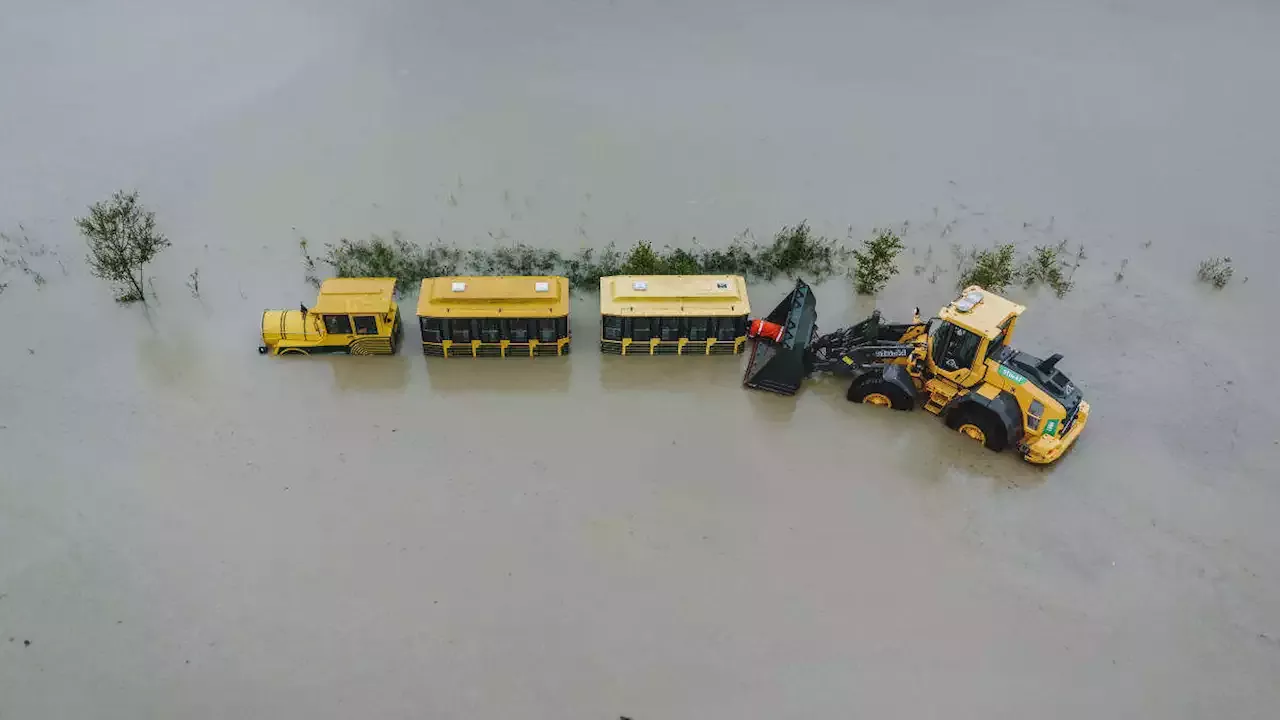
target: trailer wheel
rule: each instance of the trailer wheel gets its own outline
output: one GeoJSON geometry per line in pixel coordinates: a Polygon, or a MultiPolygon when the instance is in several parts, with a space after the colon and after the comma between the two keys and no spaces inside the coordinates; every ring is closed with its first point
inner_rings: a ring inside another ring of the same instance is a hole
{"type": "Polygon", "coordinates": [[[850,385],[847,395],[848,401],[901,410],[911,410],[913,405],[911,398],[900,387],[877,376],[871,376],[857,379],[850,385]]]}
{"type": "Polygon", "coordinates": [[[948,416],[947,424],[951,427],[967,437],[981,443],[988,449],[998,452],[1004,450],[1006,443],[1004,429],[996,416],[991,412],[977,408],[965,408],[948,416]]]}

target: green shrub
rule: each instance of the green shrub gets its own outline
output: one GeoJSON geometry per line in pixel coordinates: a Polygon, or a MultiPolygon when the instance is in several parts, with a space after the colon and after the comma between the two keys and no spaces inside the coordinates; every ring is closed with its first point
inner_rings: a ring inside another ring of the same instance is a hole
{"type": "Polygon", "coordinates": [[[416,291],[422,279],[429,277],[455,275],[463,259],[463,253],[454,247],[438,242],[425,246],[420,246],[403,239],[398,233],[393,233],[389,239],[376,235],[364,240],[341,239],[337,244],[329,244],[323,261],[332,266],[337,277],[393,277],[397,279],[397,290],[401,293],[416,291]]]}
{"type": "Polygon", "coordinates": [[[565,260],[561,274],[567,278],[572,288],[589,290],[598,289],[601,277],[621,274],[622,258],[614,243],[610,243],[597,255],[593,248],[584,248],[565,260]]]}
{"type": "Polygon", "coordinates": [[[780,275],[791,277],[807,276],[818,282],[835,273],[841,254],[835,242],[822,236],[814,236],[805,220],[796,226],[782,228],[775,236],[771,244],[757,250],[754,265],[754,275],[770,281],[780,275]]]}
{"type": "Polygon", "coordinates": [[[1201,262],[1198,271],[1198,277],[1201,281],[1210,283],[1216,288],[1220,289],[1226,286],[1234,274],[1231,257],[1217,257],[1207,259],[1201,262]]]}
{"type": "Polygon", "coordinates": [[[1019,272],[1024,287],[1031,288],[1039,284],[1048,285],[1058,297],[1062,297],[1073,288],[1073,281],[1063,272],[1068,263],[1060,257],[1064,244],[1055,246],[1047,245],[1035,247],[1032,254],[1022,265],[1019,272]]]}
{"type": "Polygon", "coordinates": [[[665,274],[690,275],[703,274],[704,270],[700,261],[694,254],[681,248],[669,249],[662,257],[662,262],[665,274]]]}
{"type": "Polygon", "coordinates": [[[725,250],[704,250],[698,254],[697,259],[702,272],[710,274],[730,274],[756,278],[758,263],[756,252],[757,246],[753,243],[748,243],[746,239],[748,237],[745,233],[736,237],[725,250]]]}
{"type": "Polygon", "coordinates": [[[490,275],[549,275],[556,274],[563,263],[560,253],[554,250],[540,249],[521,243],[510,245],[500,246],[490,251],[480,250],[472,250],[467,253],[467,269],[475,274],[490,275]]]}
{"type": "Polygon", "coordinates": [[[892,231],[877,229],[873,237],[863,241],[862,249],[855,249],[851,252],[854,262],[852,273],[856,292],[860,294],[877,294],[892,276],[898,274],[897,259],[903,248],[900,237],[892,231]]]}
{"type": "Polygon", "coordinates": [[[1003,292],[1015,279],[1015,246],[1010,243],[984,250],[971,249],[967,255],[963,255],[959,269],[958,290],[973,285],[977,285],[994,292],[1003,292]]]}
{"type": "Polygon", "coordinates": [[[631,275],[645,275],[666,274],[666,268],[662,257],[653,250],[650,243],[642,241],[632,247],[621,267],[621,273],[631,275]]]}
{"type": "MultiPolygon", "coordinates": [[[[321,260],[331,266],[338,277],[369,276],[395,277],[402,292],[412,292],[424,277],[455,275],[464,270],[478,274],[523,275],[559,274],[567,277],[574,289],[595,289],[601,276],[621,274],[735,274],[767,281],[782,275],[820,281],[842,269],[846,252],[831,239],[813,235],[806,222],[780,230],[768,246],[749,241],[749,233],[736,237],[726,249],[710,250],[699,248],[695,239],[693,249],[667,247],[659,253],[649,242],[638,242],[623,256],[612,242],[599,252],[587,247],[569,255],[520,243],[463,251],[439,241],[425,246],[409,242],[395,232],[388,238],[375,235],[363,240],[344,239],[328,245],[321,260]]],[[[316,258],[311,257],[306,239],[299,240],[308,280],[319,283],[316,258]]]]}

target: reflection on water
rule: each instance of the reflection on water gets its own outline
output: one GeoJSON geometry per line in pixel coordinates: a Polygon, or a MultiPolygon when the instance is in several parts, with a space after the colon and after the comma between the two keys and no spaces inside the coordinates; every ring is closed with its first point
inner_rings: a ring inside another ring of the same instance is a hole
{"type": "Polygon", "coordinates": [[[399,356],[349,356],[343,355],[311,358],[311,360],[329,363],[332,370],[335,387],[342,391],[403,391],[409,383],[409,359],[399,356]]]}
{"type": "Polygon", "coordinates": [[[443,393],[499,392],[544,394],[550,392],[565,392],[569,390],[572,356],[555,357],[513,358],[424,358],[432,390],[443,393]]]}
{"type": "Polygon", "coordinates": [[[741,383],[742,361],[739,356],[647,356],[625,357],[609,355],[600,357],[600,382],[602,387],[610,391],[685,392],[691,391],[704,392],[711,388],[733,388],[741,383]]]}

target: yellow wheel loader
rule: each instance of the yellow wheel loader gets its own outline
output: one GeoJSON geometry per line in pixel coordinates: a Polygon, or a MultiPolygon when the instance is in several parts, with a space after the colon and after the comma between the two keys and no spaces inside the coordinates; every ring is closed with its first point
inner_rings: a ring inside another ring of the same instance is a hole
{"type": "Polygon", "coordinates": [[[1049,464],[1061,457],[1083,432],[1090,410],[1079,388],[1057,367],[1061,354],[1042,359],[1014,349],[1010,344],[1016,322],[1025,307],[975,285],[967,288],[932,319],[921,322],[918,308],[910,324],[883,323],[878,311],[854,326],[819,335],[816,323],[816,302],[811,287],[799,280],[794,290],[767,317],[751,321],[748,331],[753,343],[744,379],[744,385],[785,395],[795,394],[804,377],[816,372],[829,372],[852,377],[847,396],[850,401],[900,410],[923,409],[944,419],[947,425],[995,452],[1015,448],[1029,463],[1049,464]]]}

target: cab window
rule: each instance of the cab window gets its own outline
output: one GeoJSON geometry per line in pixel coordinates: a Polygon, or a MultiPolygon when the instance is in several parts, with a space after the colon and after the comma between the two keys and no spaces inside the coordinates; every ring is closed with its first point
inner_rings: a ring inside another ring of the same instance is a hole
{"type": "Polygon", "coordinates": [[[678,341],[680,338],[680,327],[681,323],[680,318],[674,317],[663,317],[658,319],[658,336],[661,341],[678,341]]]}
{"type": "Polygon", "coordinates": [[[942,341],[942,351],[936,355],[938,364],[944,371],[952,371],[968,369],[972,367],[982,339],[980,335],[946,322],[941,329],[939,335],[935,342],[942,341]]]}
{"type": "Polygon", "coordinates": [[[709,336],[708,326],[709,324],[709,319],[705,317],[696,317],[688,319],[688,339],[693,342],[703,342],[707,340],[709,336]]]}
{"type": "Polygon", "coordinates": [[[362,316],[359,315],[351,317],[354,324],[355,334],[360,335],[376,335],[378,331],[376,317],[371,315],[362,316]]]}
{"type": "Polygon", "coordinates": [[[631,318],[631,331],[630,336],[634,341],[641,342],[649,342],[652,336],[652,329],[651,318],[645,317],[631,318]]]}
{"type": "Polygon", "coordinates": [[[332,334],[351,334],[352,330],[351,322],[349,316],[345,315],[324,315],[324,321],[327,333],[332,334]]]}
{"type": "Polygon", "coordinates": [[[462,342],[469,343],[472,339],[471,320],[457,319],[449,322],[451,340],[456,343],[462,342]]]}
{"type": "Polygon", "coordinates": [[[530,333],[529,329],[530,321],[525,319],[514,319],[506,321],[508,325],[507,334],[507,339],[514,343],[528,343],[530,338],[530,333]]]}
{"type": "Polygon", "coordinates": [[[1008,330],[1009,321],[1007,320],[1000,324],[1000,333],[989,344],[984,359],[990,359],[995,352],[1004,345],[1008,330]]]}
{"type": "Polygon", "coordinates": [[[442,321],[437,318],[431,318],[421,317],[420,321],[422,336],[424,342],[432,342],[437,343],[442,341],[442,321]]]}
{"type": "Polygon", "coordinates": [[[621,340],[623,335],[622,326],[622,318],[618,316],[604,316],[603,321],[603,339],[617,341],[621,340]]]}
{"type": "Polygon", "coordinates": [[[716,324],[715,338],[719,341],[733,341],[738,335],[736,329],[735,318],[729,317],[721,317],[712,319],[716,324]]]}
{"type": "Polygon", "coordinates": [[[500,321],[495,318],[479,320],[480,328],[480,341],[488,343],[498,343],[501,339],[501,334],[500,321]]]}

